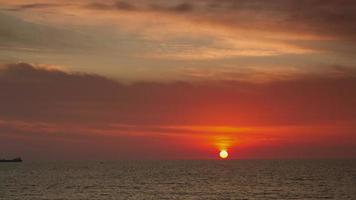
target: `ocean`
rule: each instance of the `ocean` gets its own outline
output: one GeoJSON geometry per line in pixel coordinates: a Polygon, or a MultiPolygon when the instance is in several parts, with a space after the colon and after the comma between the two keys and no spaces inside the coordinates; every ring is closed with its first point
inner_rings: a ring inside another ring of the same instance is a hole
{"type": "Polygon", "coordinates": [[[221,200],[226,199],[304,199],[317,199],[356,200],[356,160],[220,160],[214,161],[128,161],[106,162],[33,162],[13,163],[0,163],[0,200],[16,199],[27,200],[67,200],[130,199],[134,200],[139,199],[181,199],[185,200],[194,199],[208,200],[213,199],[221,200]]]}

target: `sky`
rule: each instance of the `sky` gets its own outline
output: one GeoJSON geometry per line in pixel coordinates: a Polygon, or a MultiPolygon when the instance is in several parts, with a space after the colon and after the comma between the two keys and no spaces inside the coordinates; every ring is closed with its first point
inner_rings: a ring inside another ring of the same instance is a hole
{"type": "Polygon", "coordinates": [[[174,0],[70,0],[0,0],[0,158],[19,156],[31,160],[97,160],[148,159],[218,159],[219,150],[228,150],[230,159],[333,158],[356,158],[356,23],[356,2],[352,0],[174,0]]]}

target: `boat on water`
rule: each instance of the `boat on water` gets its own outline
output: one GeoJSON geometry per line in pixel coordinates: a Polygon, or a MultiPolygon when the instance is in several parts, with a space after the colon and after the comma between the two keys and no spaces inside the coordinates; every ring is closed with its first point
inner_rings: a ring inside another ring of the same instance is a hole
{"type": "Polygon", "coordinates": [[[19,158],[9,159],[0,159],[0,162],[22,162],[22,161],[21,157],[17,157],[19,158]]]}

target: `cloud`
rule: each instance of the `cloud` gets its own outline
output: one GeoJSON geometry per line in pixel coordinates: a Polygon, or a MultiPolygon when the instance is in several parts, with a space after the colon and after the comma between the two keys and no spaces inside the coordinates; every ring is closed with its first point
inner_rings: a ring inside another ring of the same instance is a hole
{"type": "Polygon", "coordinates": [[[187,2],[179,4],[174,7],[173,6],[173,11],[182,12],[189,12],[193,11],[194,7],[193,8],[192,4],[186,3],[187,2]]]}
{"type": "Polygon", "coordinates": [[[272,124],[276,125],[318,123],[335,120],[354,120],[356,115],[353,111],[356,106],[356,98],[354,84],[356,84],[355,75],[336,68],[330,75],[306,75],[299,78],[263,83],[255,83],[230,81],[210,82],[202,84],[184,82],[166,83],[150,83],[146,82],[124,85],[100,76],[88,74],[69,73],[53,69],[40,68],[24,63],[7,65],[0,70],[1,105],[0,109],[2,117],[24,120],[37,120],[65,122],[76,121],[100,123],[147,124],[172,125],[177,124],[228,125],[236,126],[243,125],[251,126],[272,124]]]}
{"type": "Polygon", "coordinates": [[[108,10],[106,11],[113,10],[119,10],[132,11],[136,11],[141,10],[137,6],[126,1],[115,1],[117,2],[107,3],[99,2],[95,2],[89,3],[89,4],[84,6],[85,8],[103,10],[108,10]]]}
{"type": "Polygon", "coordinates": [[[179,2],[175,3],[173,0],[173,4],[168,2],[162,2],[156,3],[153,1],[136,2],[134,1],[113,1],[115,2],[103,3],[99,2],[89,3],[88,8],[103,10],[116,10],[137,11],[143,11],[147,12],[149,11],[170,12],[175,12],[180,13],[191,12],[193,11],[195,7],[193,4],[185,2],[179,2]]]}
{"type": "MultiPolygon", "coordinates": [[[[24,63],[2,65],[0,69],[0,138],[0,146],[3,152],[24,152],[29,157],[43,156],[47,158],[54,156],[62,157],[72,151],[71,156],[85,158],[118,158],[114,156],[124,158],[130,152],[133,158],[143,158],[142,155],[152,158],[180,155],[173,158],[208,158],[207,149],[221,148],[220,145],[238,146],[244,155],[264,155],[252,152],[251,147],[271,149],[272,155],[274,150],[293,144],[310,144],[323,150],[318,151],[318,155],[327,155],[331,147],[347,149],[354,145],[354,133],[356,122],[356,93],[355,89],[356,79],[355,72],[344,67],[336,67],[327,75],[306,75],[287,80],[258,83],[227,81],[191,83],[187,82],[161,83],[140,82],[127,85],[93,74],[65,72],[56,67],[45,65],[38,66],[24,63]],[[15,141],[22,146],[15,147],[3,142],[15,141]],[[342,138],[343,146],[335,143],[335,138],[342,138]],[[45,153],[39,153],[36,148],[52,150],[45,153]],[[80,145],[86,150],[82,152],[77,149],[80,145]],[[93,146],[100,150],[96,152],[90,150],[93,146]],[[64,144],[67,148],[59,150],[64,144]],[[160,154],[165,151],[167,155],[160,154]]],[[[343,154],[341,150],[337,155],[353,155],[354,153],[343,154]]],[[[287,150],[283,156],[289,155],[287,150]]],[[[274,151],[274,155],[282,156],[274,151]]],[[[305,151],[312,149],[308,147],[305,151]]]]}
{"type": "Polygon", "coordinates": [[[21,11],[35,9],[39,9],[56,8],[65,6],[64,4],[48,3],[31,3],[29,4],[23,4],[15,6],[13,6],[7,9],[7,10],[12,11],[21,11]]]}
{"type": "MultiPolygon", "coordinates": [[[[341,3],[337,1],[302,1],[297,3],[291,0],[282,1],[276,0],[269,1],[255,0],[250,1],[242,0],[231,1],[227,0],[220,1],[214,0],[188,1],[175,0],[171,1],[135,0],[131,1],[76,1],[72,2],[64,1],[61,5],[57,5],[53,2],[40,1],[30,4],[25,1],[18,1],[14,3],[6,3],[2,8],[22,8],[30,10],[24,17],[28,21],[48,21],[49,26],[64,27],[71,29],[75,29],[79,27],[91,27],[91,29],[78,30],[82,37],[76,35],[63,37],[62,34],[51,38],[61,39],[61,41],[45,41],[46,36],[36,38],[32,37],[38,34],[37,28],[23,28],[20,22],[18,30],[34,30],[24,35],[29,38],[18,41],[23,35],[11,39],[19,43],[42,39],[38,43],[59,43],[65,47],[83,40],[83,44],[90,44],[96,48],[101,47],[106,48],[107,54],[117,51],[117,47],[122,47],[120,43],[123,39],[118,37],[117,32],[131,35],[124,40],[138,41],[136,45],[149,44],[151,52],[143,52],[143,59],[154,58],[156,61],[170,59],[185,61],[224,60],[248,57],[275,57],[280,60],[285,58],[280,56],[300,55],[311,56],[317,53],[319,57],[335,57],[348,56],[347,59],[354,61],[352,55],[356,50],[353,45],[355,28],[354,21],[355,5],[353,1],[346,0],[341,3]],[[178,44],[188,41],[189,47],[185,48],[178,44]],[[46,18],[35,19],[42,15],[46,12],[46,18]],[[99,45],[95,42],[101,42],[103,46],[99,45]],[[47,4],[55,6],[49,8],[47,4]]],[[[6,26],[2,26],[7,30],[13,30],[6,26]]],[[[92,47],[82,47],[87,50],[92,47]]],[[[47,35],[52,35],[50,31],[47,35]]]]}
{"type": "MultiPolygon", "coordinates": [[[[130,9],[118,8],[116,4],[122,1],[105,4],[105,10],[102,5],[98,7],[100,11],[106,10],[113,15],[122,15],[122,11],[132,11],[124,14],[134,18],[146,20],[151,19],[157,24],[165,20],[172,20],[166,24],[146,26],[149,22],[143,24],[140,32],[147,38],[160,38],[163,42],[173,38],[206,37],[220,46],[206,45],[202,47],[191,47],[191,52],[200,52],[203,48],[209,50],[204,52],[199,60],[228,59],[232,57],[265,56],[277,56],[291,53],[296,54],[302,53],[306,55],[317,53],[322,54],[328,52],[352,55],[356,50],[351,44],[356,41],[354,35],[356,28],[353,22],[355,21],[356,6],[353,1],[346,0],[341,2],[337,1],[304,1],[296,2],[292,0],[281,1],[277,0],[268,1],[256,0],[251,1],[241,0],[225,0],[221,1],[215,0],[189,1],[169,1],[161,2],[146,0],[148,1],[132,1],[123,3],[129,5],[130,9]],[[219,44],[221,38],[228,39],[236,43],[244,41],[246,45],[230,45],[223,43],[219,44]]],[[[175,50],[176,57],[169,53],[160,52],[162,59],[171,58],[182,60],[198,60],[199,56],[188,56],[184,50],[180,51],[175,50]]]]}
{"type": "Polygon", "coordinates": [[[152,10],[153,11],[171,12],[182,13],[189,13],[194,11],[195,7],[193,4],[185,2],[181,2],[173,5],[168,5],[162,6],[155,4],[151,4],[150,7],[152,10]]]}
{"type": "MultiPolygon", "coordinates": [[[[137,1],[127,2],[119,1],[111,4],[111,7],[121,10],[126,10],[146,12],[153,12],[176,15],[187,15],[186,20],[190,20],[199,23],[209,23],[217,25],[221,25],[228,29],[249,29],[261,31],[280,32],[287,34],[298,35],[303,34],[312,36],[313,35],[326,39],[332,37],[340,39],[345,39],[354,40],[354,33],[356,29],[354,23],[356,16],[355,17],[356,4],[353,0],[335,1],[330,0],[324,1],[319,1],[315,0],[309,1],[300,1],[296,2],[292,0],[281,1],[277,0],[268,1],[256,0],[249,1],[245,0],[205,0],[193,2],[177,1],[161,2],[157,3],[149,0],[147,1],[137,1]]],[[[103,4],[98,4],[98,6],[91,7],[103,10],[103,4]]],[[[107,10],[113,10],[108,3],[104,5],[107,10]]]]}
{"type": "Polygon", "coordinates": [[[119,1],[115,3],[115,7],[118,9],[123,10],[135,10],[135,6],[132,5],[124,1],[119,1]]]}
{"type": "Polygon", "coordinates": [[[97,45],[96,41],[90,40],[92,38],[87,34],[73,30],[52,26],[44,25],[46,24],[36,23],[6,14],[0,13],[0,47],[2,47],[6,50],[14,50],[18,52],[25,51],[25,52],[46,50],[47,52],[51,51],[64,52],[64,51],[75,52],[82,51],[91,48],[95,45],[97,45]],[[87,41],[91,41],[90,43],[87,41]]]}
{"type": "MultiPolygon", "coordinates": [[[[89,3],[86,1],[71,2],[65,1],[61,4],[40,2],[38,3],[23,3],[9,4],[7,7],[14,9],[40,9],[44,10],[50,7],[60,7],[64,5],[75,5],[70,8],[75,10],[92,9],[100,11],[111,11],[114,15],[118,11],[128,11],[144,13],[153,13],[180,17],[185,20],[193,22],[200,26],[207,24],[215,27],[223,27],[227,29],[235,31],[240,30],[247,30],[259,32],[270,35],[277,34],[276,38],[281,38],[280,36],[288,37],[295,39],[312,38],[322,40],[338,39],[355,41],[354,33],[356,29],[354,22],[356,18],[356,5],[354,1],[350,0],[337,1],[331,0],[322,1],[316,0],[305,0],[297,2],[293,0],[272,0],[267,2],[262,0],[213,0],[189,1],[174,0],[172,1],[135,0],[133,1],[107,1],[104,3],[101,1],[93,1],[89,3]]],[[[145,16],[148,17],[156,17],[154,16],[145,16]]]]}

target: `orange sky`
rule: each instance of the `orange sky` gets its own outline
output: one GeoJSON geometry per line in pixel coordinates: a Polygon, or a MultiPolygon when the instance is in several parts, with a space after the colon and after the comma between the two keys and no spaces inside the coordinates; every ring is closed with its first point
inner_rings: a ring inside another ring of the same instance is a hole
{"type": "Polygon", "coordinates": [[[30,0],[0,1],[0,156],[21,156],[31,159],[57,160],[78,159],[87,160],[110,159],[217,159],[219,150],[227,149],[231,159],[274,158],[340,158],[356,156],[356,83],[355,37],[356,3],[350,0],[300,1],[227,0],[171,1],[140,0],[124,1],[98,1],[76,0],[72,1],[30,0]]]}

